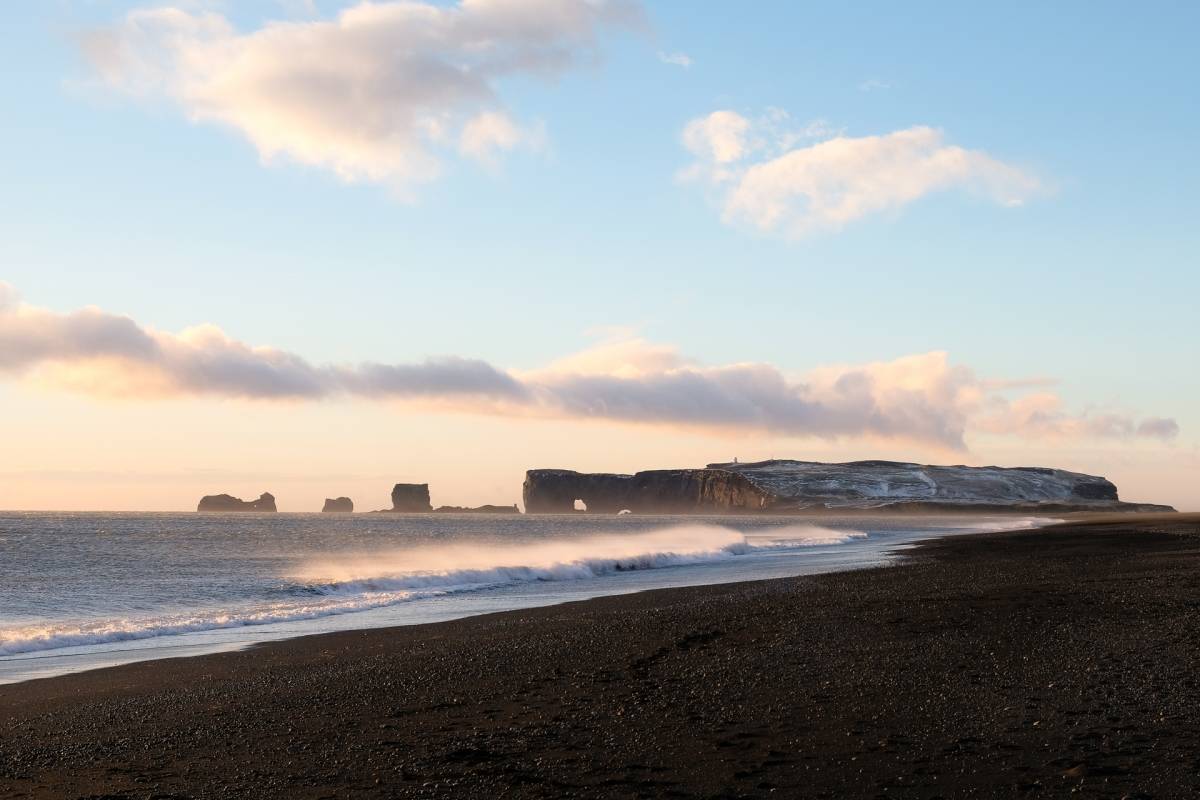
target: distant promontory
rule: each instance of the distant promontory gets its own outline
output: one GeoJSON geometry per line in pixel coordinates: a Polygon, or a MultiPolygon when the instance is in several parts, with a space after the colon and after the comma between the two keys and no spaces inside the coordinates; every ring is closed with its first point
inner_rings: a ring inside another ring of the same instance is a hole
{"type": "Polygon", "coordinates": [[[626,510],[636,513],[800,513],[825,510],[925,510],[1049,512],[1082,511],[1174,511],[1168,506],[1121,502],[1114,484],[1101,477],[1051,468],[942,466],[876,460],[841,463],[771,460],[752,463],[713,463],[702,469],[649,470],[634,474],[584,473],[560,469],[528,470],[523,490],[526,513],[570,513],[582,502],[587,512],[614,514],[626,510]]]}

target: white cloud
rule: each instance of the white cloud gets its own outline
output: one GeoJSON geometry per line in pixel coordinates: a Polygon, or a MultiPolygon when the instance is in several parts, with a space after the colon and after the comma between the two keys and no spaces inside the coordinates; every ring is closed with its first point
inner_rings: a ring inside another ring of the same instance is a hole
{"type": "Polygon", "coordinates": [[[875,78],[871,78],[863,81],[858,84],[859,91],[866,92],[886,90],[892,88],[892,83],[875,78]]]}
{"type": "Polygon", "coordinates": [[[697,429],[830,438],[857,437],[895,439],[961,451],[972,433],[1043,439],[1050,437],[1171,439],[1179,433],[1176,421],[1153,416],[1140,420],[1116,413],[1070,414],[1056,395],[1029,390],[1044,387],[1046,381],[1000,382],[981,379],[965,366],[951,364],[945,352],[919,354],[884,362],[825,367],[794,378],[771,364],[752,362],[705,366],[681,355],[676,348],[632,338],[610,341],[529,372],[508,371],[476,359],[449,357],[408,364],[315,365],[295,353],[239,342],[212,325],[203,325],[174,334],[142,327],[130,318],[91,308],[64,314],[23,304],[6,284],[0,283],[0,375],[34,378],[83,393],[141,397],[197,395],[268,400],[311,400],[340,396],[417,401],[448,410],[653,424],[697,429]]]}
{"type": "Polygon", "coordinates": [[[544,126],[538,124],[523,128],[517,125],[507,114],[486,110],[466,122],[462,129],[459,140],[459,152],[493,168],[497,165],[501,154],[523,146],[531,150],[538,150],[543,146],[545,138],[544,126]]]}
{"type": "Polygon", "coordinates": [[[685,147],[700,159],[717,164],[727,164],[741,159],[745,155],[747,147],[747,139],[750,129],[750,121],[735,112],[729,111],[716,111],[704,117],[691,120],[684,129],[683,140],[685,147]]]}
{"type": "Polygon", "coordinates": [[[0,314],[11,313],[17,309],[21,302],[19,294],[14,287],[4,281],[0,281],[0,314]]]}
{"type": "Polygon", "coordinates": [[[681,67],[685,69],[689,68],[693,63],[692,58],[683,52],[678,52],[668,53],[660,51],[658,54],[658,59],[665,64],[681,67]]]}
{"type": "Polygon", "coordinates": [[[754,122],[733,111],[720,110],[686,124],[682,143],[698,160],[681,174],[685,180],[706,182],[718,192],[724,221],[797,238],[819,231],[834,231],[868,215],[902,207],[930,193],[956,188],[970,189],[1005,206],[1019,205],[1041,187],[1037,178],[982,152],[948,144],[941,131],[926,127],[915,127],[878,136],[850,137],[838,134],[812,144],[794,146],[805,139],[827,137],[830,132],[822,123],[814,123],[797,132],[786,127],[787,115],[777,110],[754,122]]]}
{"type": "Polygon", "coordinates": [[[512,76],[553,77],[596,54],[599,35],[605,28],[640,25],[640,7],[632,0],[462,0],[454,6],[409,0],[402,2],[364,2],[342,11],[335,19],[274,21],[250,32],[240,32],[221,14],[170,7],[135,10],[114,26],[84,36],[84,52],[106,86],[144,98],[166,98],[180,105],[193,120],[227,125],[248,138],[268,163],[282,158],[335,171],[343,180],[387,183],[402,190],[438,175],[442,151],[457,144],[464,153],[487,161],[533,136],[505,111],[499,92],[501,81],[512,76]]]}

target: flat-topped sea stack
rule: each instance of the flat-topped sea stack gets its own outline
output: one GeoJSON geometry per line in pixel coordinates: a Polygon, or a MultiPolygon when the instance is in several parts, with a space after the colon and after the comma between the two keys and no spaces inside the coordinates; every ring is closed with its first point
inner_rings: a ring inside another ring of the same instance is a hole
{"type": "Polygon", "coordinates": [[[345,496],[336,498],[326,498],[322,510],[323,513],[352,513],[355,508],[351,499],[345,496]]]}
{"type": "Polygon", "coordinates": [[[409,484],[397,483],[391,493],[392,507],[389,511],[406,513],[419,512],[432,512],[428,484],[409,484]]]}
{"type": "Polygon", "coordinates": [[[277,512],[274,495],[264,492],[257,500],[245,501],[227,494],[211,495],[202,497],[197,507],[197,512],[277,512]]]}
{"type": "Polygon", "coordinates": [[[825,510],[913,510],[1051,512],[1082,511],[1174,511],[1168,506],[1120,502],[1116,487],[1105,478],[1051,468],[939,466],[877,460],[840,463],[772,460],[752,463],[713,463],[702,469],[649,470],[634,474],[584,473],[559,469],[538,469],[527,471],[523,491],[526,513],[571,513],[580,500],[589,513],[617,513],[625,509],[637,513],[789,513],[825,510]]]}

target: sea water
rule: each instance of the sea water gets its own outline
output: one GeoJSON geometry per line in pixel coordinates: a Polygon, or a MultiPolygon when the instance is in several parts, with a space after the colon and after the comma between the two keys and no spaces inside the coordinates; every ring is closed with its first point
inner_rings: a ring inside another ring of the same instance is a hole
{"type": "Polygon", "coordinates": [[[387,514],[193,514],[0,512],[0,684],[129,662],[235,649],[253,643],[328,631],[433,622],[478,614],[651,589],[802,575],[886,564],[907,544],[933,536],[1035,526],[1048,521],[1034,518],[937,516],[807,517],[387,514]]]}

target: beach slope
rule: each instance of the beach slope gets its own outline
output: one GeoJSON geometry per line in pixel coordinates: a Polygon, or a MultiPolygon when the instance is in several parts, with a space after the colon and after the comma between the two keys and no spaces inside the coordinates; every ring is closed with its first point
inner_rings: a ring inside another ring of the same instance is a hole
{"type": "Polygon", "coordinates": [[[0,687],[0,796],[41,798],[380,797],[747,797],[1011,797],[1016,796],[1175,797],[1200,795],[1200,521],[1195,514],[1098,520],[1036,531],[941,538],[922,545],[899,567],[782,580],[657,591],[415,627],[339,633],[263,645],[242,652],[138,664],[0,687]]]}

